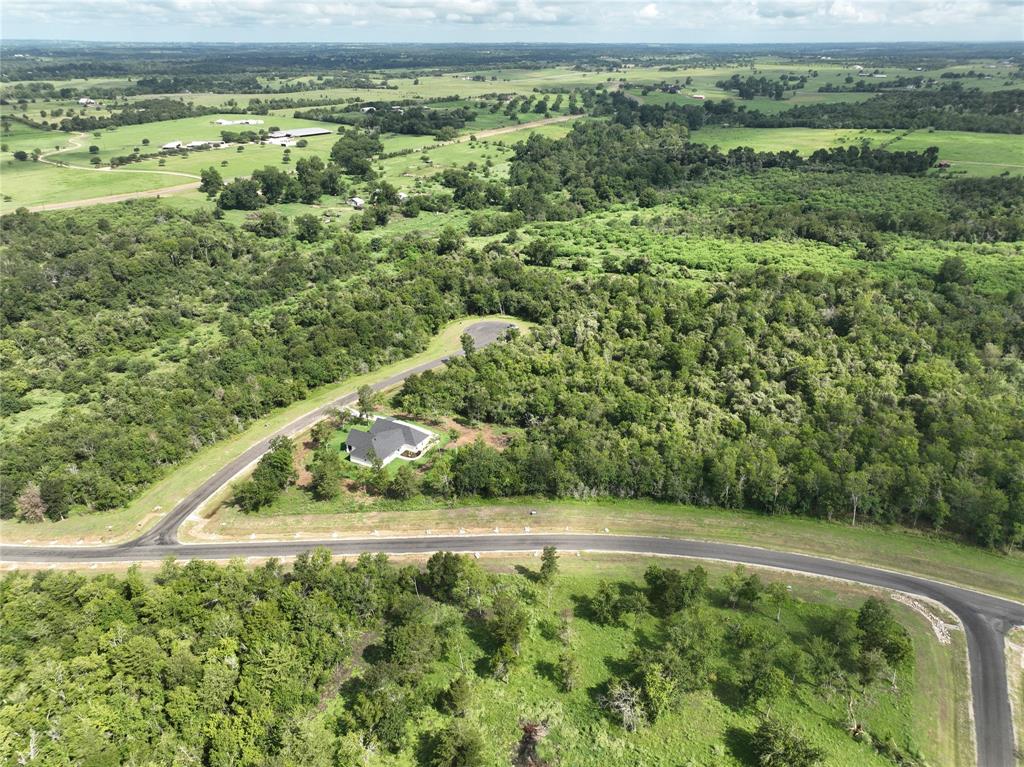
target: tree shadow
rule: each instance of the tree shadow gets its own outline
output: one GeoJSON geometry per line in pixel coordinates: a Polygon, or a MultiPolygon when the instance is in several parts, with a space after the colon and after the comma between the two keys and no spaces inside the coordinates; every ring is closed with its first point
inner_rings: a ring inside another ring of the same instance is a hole
{"type": "Polygon", "coordinates": [[[365,662],[370,665],[377,665],[388,660],[389,656],[389,652],[382,642],[378,642],[366,646],[363,650],[362,657],[365,662]]]}
{"type": "Polygon", "coordinates": [[[569,596],[573,606],[573,615],[596,625],[602,625],[596,618],[592,606],[592,601],[591,597],[583,595],[573,594],[569,596]]]}
{"type": "Polygon", "coordinates": [[[540,574],[539,572],[521,565],[516,564],[515,569],[516,573],[520,575],[533,584],[539,583],[540,579],[540,574]]]}
{"type": "Polygon", "coordinates": [[[718,673],[711,686],[713,696],[723,705],[736,712],[740,712],[748,709],[747,699],[735,675],[724,671],[718,673]]]}
{"type": "Polygon", "coordinates": [[[436,750],[439,734],[437,731],[426,731],[419,734],[413,750],[415,755],[415,763],[421,765],[430,764],[436,750]]]}
{"type": "Polygon", "coordinates": [[[557,685],[559,681],[558,677],[557,668],[555,664],[549,661],[543,660],[538,660],[535,665],[535,671],[538,676],[551,682],[557,685]]]}
{"type": "Polygon", "coordinates": [[[546,619],[538,622],[538,629],[542,638],[548,641],[558,641],[560,638],[560,624],[552,619],[546,619]]]}
{"type": "Polygon", "coordinates": [[[752,767],[756,767],[757,763],[753,749],[753,741],[751,733],[737,727],[729,727],[724,734],[724,739],[726,747],[735,758],[742,763],[752,767]]]}
{"type": "Polygon", "coordinates": [[[463,622],[467,635],[482,651],[483,655],[473,662],[474,673],[479,677],[483,678],[490,675],[490,660],[497,650],[498,645],[483,619],[475,619],[468,617],[463,622]]]}

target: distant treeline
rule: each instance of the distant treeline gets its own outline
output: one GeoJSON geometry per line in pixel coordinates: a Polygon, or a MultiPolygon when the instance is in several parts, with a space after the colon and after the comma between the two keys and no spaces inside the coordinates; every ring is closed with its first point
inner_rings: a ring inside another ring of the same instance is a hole
{"type": "Polygon", "coordinates": [[[595,114],[612,116],[623,125],[658,125],[681,123],[694,131],[706,125],[724,125],[769,128],[802,127],[821,128],[918,129],[930,127],[934,129],[1017,134],[1024,133],[1024,89],[987,92],[975,89],[963,89],[958,83],[935,90],[885,92],[862,102],[830,103],[794,106],[775,114],[767,114],[738,105],[729,100],[682,105],[677,104],[657,105],[640,104],[617,91],[606,95],[595,104],[595,114]]]}
{"type": "Polygon", "coordinates": [[[352,106],[343,111],[335,109],[314,109],[306,111],[297,111],[294,116],[300,118],[345,125],[356,125],[385,132],[412,135],[436,135],[444,129],[461,129],[469,122],[476,120],[476,111],[462,107],[447,109],[436,109],[419,106],[410,106],[402,107],[385,104],[375,107],[365,107],[374,111],[362,112],[358,106],[352,106]]]}
{"type": "Polygon", "coordinates": [[[45,130],[57,129],[68,132],[89,132],[119,126],[134,125],[180,119],[224,112],[224,107],[210,107],[196,106],[173,99],[161,98],[142,100],[120,104],[109,115],[81,114],[65,117],[58,122],[41,122],[30,119],[21,118],[26,124],[45,130]]]}
{"type": "Polygon", "coordinates": [[[282,94],[333,88],[379,89],[387,87],[384,82],[376,82],[365,76],[355,74],[343,76],[316,76],[309,79],[294,79],[278,82],[267,82],[252,74],[225,74],[221,75],[186,75],[146,77],[138,79],[128,92],[138,94],[166,94],[196,92],[229,93],[282,94]]]}
{"type": "Polygon", "coordinates": [[[440,374],[426,374],[405,384],[400,406],[424,415],[448,413],[525,429],[502,454],[479,444],[448,455],[425,478],[425,489],[440,495],[618,495],[947,528],[985,545],[1022,544],[1024,492],[1017,469],[1024,460],[1022,374],[1013,361],[1024,340],[1020,290],[990,296],[975,290],[963,261],[952,257],[916,280],[864,276],[733,272],[704,290],[647,275],[581,275],[545,268],[559,244],[535,239],[514,253],[501,243],[473,252],[454,231],[432,240],[414,236],[365,244],[338,228],[309,237],[304,226],[291,238],[287,225],[247,234],[202,212],[187,215],[138,202],[122,208],[55,215],[20,214],[4,219],[3,340],[8,351],[1,379],[8,414],[33,406],[34,391],[52,392],[61,403],[53,417],[4,438],[0,451],[0,514],[60,518],[73,506],[83,511],[121,507],[173,465],[271,410],[304,397],[313,388],[420,352],[443,322],[468,314],[508,313],[546,325],[526,340],[479,351],[440,374]]]}

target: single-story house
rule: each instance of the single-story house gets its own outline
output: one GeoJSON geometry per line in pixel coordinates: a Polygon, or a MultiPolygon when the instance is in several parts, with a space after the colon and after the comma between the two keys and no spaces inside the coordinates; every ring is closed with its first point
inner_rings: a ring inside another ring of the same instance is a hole
{"type": "Polygon", "coordinates": [[[86,97],[78,98],[78,104],[82,106],[93,106],[98,103],[91,98],[86,97]]]}
{"type": "Polygon", "coordinates": [[[350,430],[345,447],[351,461],[362,466],[371,466],[373,455],[385,466],[400,456],[410,459],[418,458],[429,446],[434,435],[428,431],[396,419],[385,417],[377,417],[368,431],[350,430]]]}
{"type": "Polygon", "coordinates": [[[365,106],[367,107],[363,107],[359,110],[363,113],[371,113],[376,111],[376,108],[372,106],[365,106]]]}
{"type": "Polygon", "coordinates": [[[705,100],[706,96],[702,94],[691,94],[691,98],[697,99],[700,100],[705,100]]]}
{"type": "Polygon", "coordinates": [[[334,131],[324,128],[310,127],[308,128],[298,128],[274,131],[269,134],[269,138],[299,138],[330,134],[334,131]]]}
{"type": "Polygon", "coordinates": [[[352,207],[357,210],[362,210],[365,204],[364,199],[357,196],[355,196],[348,199],[348,204],[352,207]]]}
{"type": "Polygon", "coordinates": [[[293,146],[297,143],[295,140],[288,138],[269,138],[264,142],[267,144],[283,146],[293,146]]]}
{"type": "Polygon", "coordinates": [[[241,119],[237,120],[219,119],[214,122],[215,124],[223,126],[246,125],[262,125],[265,121],[257,119],[241,119]]]}
{"type": "Polygon", "coordinates": [[[181,141],[173,141],[162,145],[161,149],[166,150],[172,150],[179,149],[183,146],[181,141]]]}

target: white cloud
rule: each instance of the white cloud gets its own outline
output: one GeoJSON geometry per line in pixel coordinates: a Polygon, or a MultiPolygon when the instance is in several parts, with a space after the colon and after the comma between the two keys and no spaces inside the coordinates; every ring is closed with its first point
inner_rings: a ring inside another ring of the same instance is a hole
{"type": "Polygon", "coordinates": [[[636,18],[644,20],[652,20],[656,19],[660,16],[660,12],[657,3],[649,3],[640,8],[636,13],[636,18]]]}
{"type": "MultiPolygon", "coordinates": [[[[374,30],[378,39],[452,39],[441,31],[475,25],[488,28],[491,39],[573,39],[592,40],[685,42],[694,38],[686,30],[701,30],[701,42],[786,39],[819,40],[921,39],[923,28],[933,37],[1003,39],[1019,36],[1024,5],[1021,0],[378,0],[331,2],[324,0],[44,0],[3,0],[0,12],[6,37],[148,40],[171,39],[226,39],[283,40],[326,39],[322,28],[330,28],[329,39],[344,40],[344,29],[359,26],[365,39],[374,30]]],[[[474,39],[467,31],[461,37],[474,39]]]]}

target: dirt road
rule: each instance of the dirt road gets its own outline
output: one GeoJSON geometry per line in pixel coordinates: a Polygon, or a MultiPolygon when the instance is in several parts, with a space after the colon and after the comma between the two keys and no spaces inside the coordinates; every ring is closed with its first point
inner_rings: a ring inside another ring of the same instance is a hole
{"type": "Polygon", "coordinates": [[[470,140],[474,137],[477,139],[483,139],[506,134],[513,133],[528,129],[567,122],[583,116],[584,115],[563,115],[561,116],[541,119],[498,128],[489,129],[476,132],[471,134],[460,136],[449,143],[462,143],[470,140]]]}
{"type": "Polygon", "coordinates": [[[199,181],[169,187],[90,198],[32,206],[27,209],[31,212],[37,212],[69,209],[94,205],[120,202],[132,199],[160,197],[179,194],[198,189],[199,181]]]}

